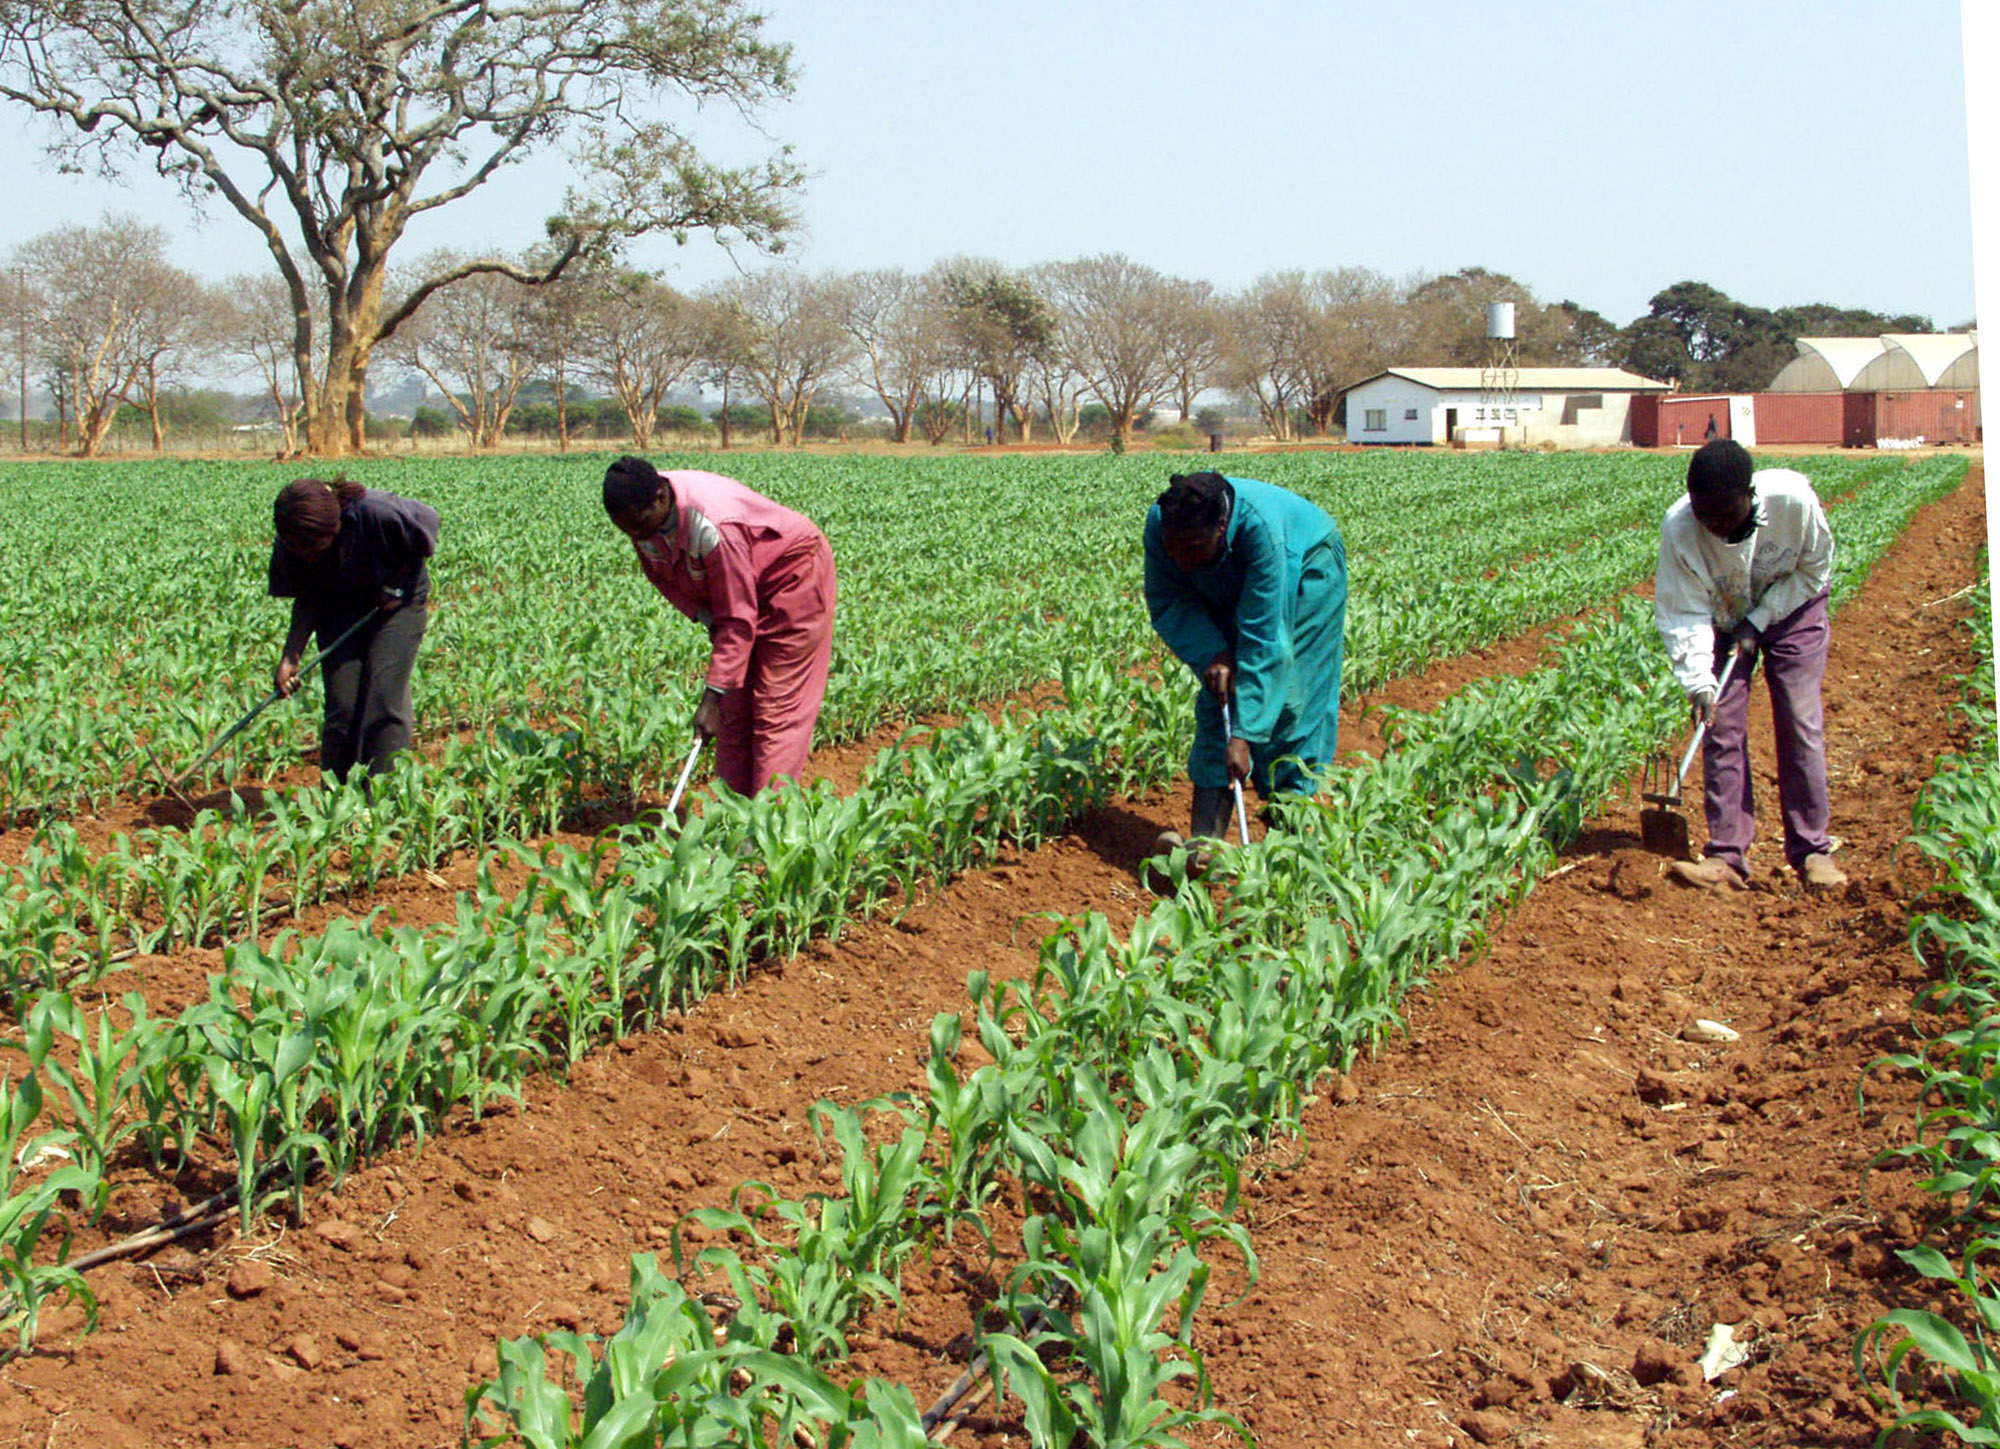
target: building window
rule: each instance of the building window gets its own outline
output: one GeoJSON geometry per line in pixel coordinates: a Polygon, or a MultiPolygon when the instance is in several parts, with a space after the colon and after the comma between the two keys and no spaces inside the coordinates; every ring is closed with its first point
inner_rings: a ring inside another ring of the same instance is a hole
{"type": "Polygon", "coordinates": [[[1404,421],[1417,421],[1419,418],[1419,410],[1414,407],[1405,408],[1404,417],[1404,421]]]}
{"type": "Polygon", "coordinates": [[[1387,408],[1369,408],[1364,410],[1364,431],[1386,431],[1387,408]]]}

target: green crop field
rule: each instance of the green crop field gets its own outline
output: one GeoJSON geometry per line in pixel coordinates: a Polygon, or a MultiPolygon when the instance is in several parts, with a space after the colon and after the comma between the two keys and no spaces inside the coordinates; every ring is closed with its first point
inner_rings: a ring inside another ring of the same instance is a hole
{"type": "MultiPolygon", "coordinates": [[[[1041,842],[1094,805],[1165,784],[1186,753],[1193,683],[1158,650],[1139,598],[1139,524],[1171,465],[1160,457],[877,458],[729,457],[728,471],[821,522],[837,555],[841,601],[822,739],[842,743],[939,712],[965,721],[884,747],[856,785],[713,797],[684,823],[648,810],[685,749],[704,641],[654,594],[596,500],[605,457],[355,463],[352,477],[434,504],[445,521],[418,680],[419,746],[378,789],[225,791],[290,769],[315,732],[311,702],[272,710],[210,769],[218,805],[187,826],[90,833],[88,817],[156,794],[146,753],[186,762],[267,687],[286,613],[262,591],[273,495],[292,470],[224,464],[45,465],[0,472],[0,818],[26,839],[0,874],[0,989],[20,1047],[0,1081],[0,1268],[10,1330],[25,1348],[48,1301],[95,1299],[64,1245],[102,1218],[121,1173],[218,1184],[205,1209],[250,1227],[400,1147],[741,977],[1010,845],[1041,842]],[[486,870],[443,922],[393,929],[340,903],[459,856],[518,863],[526,882],[503,889],[486,870]],[[206,998],[163,1009],[131,962],[221,947],[206,998]],[[636,819],[581,847],[550,838],[588,800],[630,801],[636,819]],[[1038,710],[976,709],[1041,685],[1061,686],[1038,710]],[[292,925],[308,906],[332,902],[337,918],[313,934],[292,925]],[[59,1147],[57,1171],[23,1168],[59,1147]]],[[[933,1027],[922,1092],[814,1117],[841,1166],[838,1189],[792,1202],[757,1190],[693,1220],[722,1236],[680,1266],[725,1277],[735,1307],[720,1325],[677,1277],[636,1258],[626,1326],[601,1343],[570,1332],[501,1344],[496,1378],[467,1386],[469,1432],[538,1445],[672,1442],[918,1445],[925,1434],[907,1390],[847,1382],[845,1333],[867,1307],[893,1302],[912,1253],[981,1219],[1006,1181],[1032,1204],[982,1351],[1002,1370],[1037,1443],[1163,1444],[1219,1420],[1191,1335],[1216,1251],[1255,1267],[1254,1245],[1233,1217],[1238,1159],[1252,1142],[1292,1128],[1312,1084],[1393,1026],[1402,992],[1464,951],[1682,719],[1685,705],[1659,661],[1649,608],[1626,593],[1652,573],[1659,515],[1682,477],[1677,457],[1386,454],[1263,457],[1240,467],[1321,502],[1343,527],[1351,571],[1348,688],[1363,689],[1547,621],[1572,618],[1538,671],[1479,682],[1429,713],[1391,713],[1383,758],[1353,762],[1262,842],[1221,851],[1222,898],[1178,874],[1121,939],[1101,916],[1066,921],[1029,980],[972,977],[966,1014],[991,1062],[961,1073],[956,1012],[933,1027]]],[[[1838,542],[1836,607],[1922,504],[1957,485],[1963,459],[1836,458],[1813,466],[1838,542]]]]}

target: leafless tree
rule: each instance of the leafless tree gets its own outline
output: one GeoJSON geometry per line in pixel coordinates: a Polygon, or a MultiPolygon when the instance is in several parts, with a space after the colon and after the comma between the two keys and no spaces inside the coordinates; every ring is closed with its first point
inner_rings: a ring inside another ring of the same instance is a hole
{"type": "Polygon", "coordinates": [[[1313,319],[1304,272],[1287,271],[1264,275],[1226,305],[1218,378],[1223,384],[1253,401],[1272,437],[1285,442],[1293,436],[1292,415],[1306,387],[1299,363],[1313,319]]]}
{"type": "Polygon", "coordinates": [[[76,451],[85,458],[98,454],[121,408],[133,402],[149,367],[176,346],[176,326],[185,327],[187,318],[178,312],[175,295],[198,290],[198,281],[165,260],[165,231],[128,217],[108,216],[99,227],[67,226],[24,242],[13,260],[28,280],[37,350],[59,376],[65,446],[71,416],[76,421],[76,451]]]}
{"type": "Polygon", "coordinates": [[[1306,280],[1305,299],[1310,310],[1308,324],[1300,341],[1297,374],[1302,383],[1302,401],[1311,431],[1323,435],[1331,432],[1343,390],[1391,364],[1402,341],[1404,319],[1398,286],[1390,279],[1367,268],[1351,267],[1315,272],[1306,280]]]}
{"type": "Polygon", "coordinates": [[[927,397],[943,395],[942,380],[950,370],[948,322],[936,274],[915,277],[895,267],[854,273],[844,279],[841,291],[845,306],[841,322],[854,344],[854,378],[878,397],[889,414],[896,443],[909,443],[918,412],[927,397]]]}
{"type": "Polygon", "coordinates": [[[835,276],[814,277],[790,267],[770,267],[731,283],[724,289],[744,327],[747,347],[742,356],[743,374],[763,398],[771,416],[772,442],[797,444],[802,440],[806,415],[819,391],[846,369],[856,346],[841,321],[846,312],[845,283],[835,276]]]}
{"type": "Polygon", "coordinates": [[[603,288],[585,309],[579,363],[586,376],[611,390],[628,419],[635,449],[643,453],[651,447],[659,412],[668,392],[702,362],[705,340],[702,322],[693,303],[652,274],[627,270],[606,279],[603,288]]]}
{"type": "Polygon", "coordinates": [[[259,233],[293,296],[294,366],[306,398],[306,443],[313,452],[340,453],[364,446],[364,391],[371,355],[441,288],[478,273],[544,282],[575,260],[640,235],[704,230],[774,247],[793,223],[785,203],[800,174],[784,151],[748,168],[717,167],[651,104],[665,97],[723,101],[745,110],[790,91],[790,49],[762,38],[762,17],[739,0],[543,0],[528,6],[444,0],[255,0],[210,4],[149,0],[62,4],[0,2],[0,94],[56,122],[50,149],[68,167],[94,162],[108,172],[135,158],[182,182],[192,202],[209,207],[215,196],[259,233]],[[579,182],[546,226],[555,244],[533,270],[497,253],[465,257],[447,270],[415,276],[394,303],[385,297],[391,257],[412,223],[473,193],[512,162],[567,142],[579,182]],[[315,332],[309,291],[325,294],[325,331],[315,332]]]}
{"type": "Polygon", "coordinates": [[[1210,385],[1219,366],[1221,329],[1218,301],[1211,283],[1170,277],[1163,280],[1156,311],[1169,381],[1164,394],[1175,403],[1183,420],[1193,418],[1196,397],[1210,385]]]}
{"type": "Polygon", "coordinates": [[[227,299],[188,273],[175,271],[155,280],[162,289],[145,310],[134,330],[133,347],[139,366],[130,402],[148,414],[154,454],[164,453],[165,439],[163,404],[175,386],[221,355],[227,299]]]}
{"type": "MultiPolygon", "coordinates": [[[[301,451],[304,412],[308,388],[302,388],[294,366],[292,343],[295,329],[292,314],[293,294],[274,271],[231,277],[222,288],[227,307],[220,322],[222,355],[248,363],[254,369],[283,437],[283,453],[289,456],[301,451]]],[[[309,305],[319,303],[320,293],[308,293],[309,305]]]]}
{"type": "Polygon", "coordinates": [[[1062,315],[1065,352],[1093,394],[1108,411],[1118,443],[1129,443],[1137,423],[1154,407],[1172,381],[1162,323],[1167,306],[1168,282],[1161,274],[1120,254],[1107,254],[1051,266],[1052,299],[1062,315]]]}
{"type": "Polygon", "coordinates": [[[594,305],[614,283],[616,272],[608,257],[594,256],[579,260],[556,277],[535,288],[525,305],[531,347],[539,372],[549,380],[553,390],[559,451],[569,450],[568,399],[572,375],[579,369],[594,305]]]}
{"type": "Polygon", "coordinates": [[[528,305],[530,290],[509,272],[462,271],[453,255],[430,255],[418,261],[417,277],[457,272],[457,281],[433,291],[389,344],[387,353],[426,377],[442,394],[476,449],[491,448],[500,438],[522,387],[535,368],[534,339],[528,305]]]}

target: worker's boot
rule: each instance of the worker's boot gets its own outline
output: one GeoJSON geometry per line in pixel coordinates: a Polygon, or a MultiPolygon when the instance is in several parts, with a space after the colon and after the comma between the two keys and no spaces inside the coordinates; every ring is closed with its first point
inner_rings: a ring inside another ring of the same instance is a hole
{"type": "Polygon", "coordinates": [[[1226,788],[1195,786],[1193,793],[1191,827],[1188,837],[1171,830],[1161,832],[1155,844],[1160,854],[1167,854],[1176,849],[1188,848],[1188,873],[1195,877],[1204,873],[1210,861],[1210,852],[1203,847],[1204,842],[1220,840],[1225,833],[1230,794],[1226,788]]]}
{"type": "Polygon", "coordinates": [[[1226,835],[1231,793],[1226,787],[1206,787],[1196,786],[1193,791],[1193,801],[1191,815],[1189,869],[1190,875],[1199,876],[1205,873],[1212,859],[1211,850],[1204,848],[1205,842],[1220,841],[1226,835]]]}

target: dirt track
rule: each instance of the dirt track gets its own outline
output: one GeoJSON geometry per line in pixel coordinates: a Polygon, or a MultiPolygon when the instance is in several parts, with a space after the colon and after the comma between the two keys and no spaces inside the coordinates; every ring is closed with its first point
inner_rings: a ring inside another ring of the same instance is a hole
{"type": "MultiPolygon", "coordinates": [[[[1855,1112],[1854,1087],[1870,1059],[1903,1045],[1918,968],[1906,940],[1906,911],[1926,879],[1920,862],[1890,855],[1933,758],[1955,744],[1950,710],[1967,656],[1958,624],[1984,530],[1981,469],[1923,514],[1836,622],[1826,696],[1835,824],[1854,885],[1838,896],[1806,897],[1759,852],[1760,889],[1735,897],[1677,890],[1639,847],[1636,799],[1602,820],[1498,931],[1489,952],[1410,1004],[1410,1032],[1321,1094],[1302,1144],[1280,1144],[1249,1177],[1245,1208],[1264,1276],[1245,1300],[1225,1264],[1196,1334],[1221,1398],[1270,1449],[1397,1444],[1865,1445],[1879,1426],[1847,1358],[1854,1333],[1884,1308],[1925,1298],[1892,1253],[1921,1235],[1924,1208],[1901,1173],[1863,1171],[1876,1149],[1908,1136],[1912,1093],[1887,1077],[1870,1085],[1868,1116],[1855,1112]],[[1753,1363],[1706,1387],[1690,1367],[1716,1320],[1751,1339],[1753,1363]],[[1680,1039],[1694,1016],[1728,1021],[1743,1040],[1721,1048],[1680,1039]]],[[[1049,911],[1104,910],[1122,925],[1140,904],[1136,869],[1160,827],[1185,823],[1186,793],[1109,807],[1053,846],[964,877],[896,925],[865,924],[659,1032],[587,1061],[571,1079],[363,1173],[298,1231],[232,1235],[95,1272],[104,1327],[73,1339],[74,1312],[53,1314],[37,1353],[0,1374],[0,1444],[456,1445],[465,1386],[493,1370],[496,1338],[563,1325],[609,1331],[621,1320],[628,1255],[659,1249],[678,1216],[754,1176],[792,1193],[827,1183],[805,1114],[823,1096],[849,1102],[915,1084],[932,1015],[962,1006],[967,970],[1026,971],[1049,911]]],[[[984,1251],[961,1235],[960,1249],[910,1266],[906,1307],[856,1335],[853,1371],[902,1381],[926,1405],[958,1376],[991,1273],[984,1251]]],[[[1505,648],[1397,687],[1404,703],[1440,699],[1466,677],[1525,662],[1505,648]]],[[[1024,1445],[1017,1420],[986,1404],[952,1442],[1024,1445]]],[[[449,891],[411,882],[390,897],[404,921],[448,915],[449,891]]],[[[161,1211],[158,1189],[134,1184],[114,1200],[114,1233],[161,1211]]],[[[1776,828],[1765,704],[1752,711],[1764,821],[1776,828]]]]}

